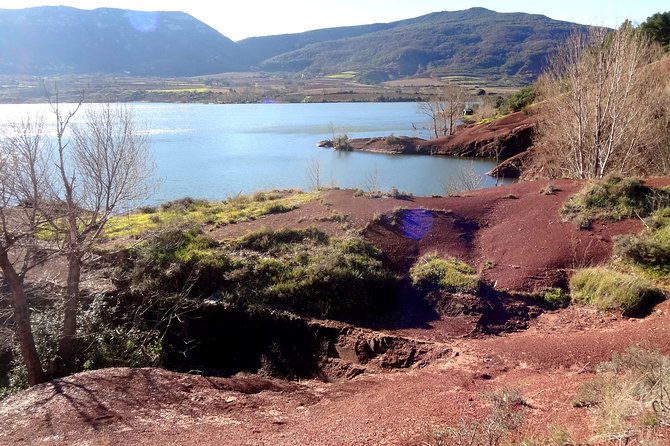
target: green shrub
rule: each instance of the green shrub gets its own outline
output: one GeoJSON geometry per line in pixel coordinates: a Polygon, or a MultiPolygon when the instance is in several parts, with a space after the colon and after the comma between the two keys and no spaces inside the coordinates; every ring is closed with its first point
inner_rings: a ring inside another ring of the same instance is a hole
{"type": "Polygon", "coordinates": [[[555,309],[564,307],[568,305],[571,298],[565,293],[563,289],[556,287],[552,288],[547,288],[541,292],[543,302],[549,307],[555,309]]]}
{"type": "Polygon", "coordinates": [[[425,290],[440,289],[451,292],[476,293],[480,287],[480,277],[470,266],[463,262],[453,258],[446,259],[442,259],[433,254],[422,257],[418,260],[410,270],[410,274],[413,284],[419,288],[425,290]]]}
{"type": "Polygon", "coordinates": [[[570,280],[570,290],[572,301],[593,306],[603,311],[615,309],[621,310],[623,314],[634,315],[649,309],[663,297],[662,292],[649,281],[634,275],[625,274],[602,267],[579,269],[570,280]]]}
{"type": "Polygon", "coordinates": [[[198,298],[215,294],[227,304],[244,308],[262,308],[286,310],[322,317],[343,317],[360,315],[376,311],[388,303],[393,293],[395,278],[382,262],[380,252],[370,244],[359,237],[333,238],[314,228],[298,230],[289,229],[277,230],[264,229],[225,244],[219,244],[208,239],[200,233],[188,231],[160,235],[138,251],[131,277],[133,288],[144,294],[189,291],[189,296],[198,298]]]}
{"type": "Polygon", "coordinates": [[[536,92],[533,86],[523,88],[516,93],[505,99],[500,97],[496,103],[496,107],[502,115],[520,111],[529,105],[532,104],[536,97],[536,92]]]}
{"type": "Polygon", "coordinates": [[[614,254],[626,261],[637,265],[655,274],[664,276],[670,274],[670,208],[665,207],[655,212],[646,220],[647,228],[639,235],[632,235],[632,234],[620,236],[614,239],[614,254]]]}
{"type": "Polygon", "coordinates": [[[309,242],[317,244],[324,244],[328,243],[329,239],[327,235],[314,227],[296,230],[287,228],[278,230],[274,230],[267,228],[254,232],[243,237],[234,242],[235,249],[247,249],[264,253],[278,253],[293,245],[309,242]]]}
{"type": "Polygon", "coordinates": [[[566,221],[575,221],[579,227],[588,227],[591,221],[600,220],[619,220],[631,217],[645,217],[657,209],[670,204],[670,191],[666,189],[656,189],[645,186],[641,179],[612,176],[603,181],[590,184],[569,199],[562,207],[561,214],[566,221]]]}

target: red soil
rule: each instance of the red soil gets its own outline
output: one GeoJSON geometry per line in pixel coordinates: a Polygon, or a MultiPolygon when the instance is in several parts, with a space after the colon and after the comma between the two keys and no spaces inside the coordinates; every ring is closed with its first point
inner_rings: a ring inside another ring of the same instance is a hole
{"type": "MultiPolygon", "coordinates": [[[[518,387],[528,405],[522,409],[526,419],[516,438],[547,438],[555,427],[565,427],[576,444],[587,444],[593,431],[592,414],[589,408],[573,408],[570,402],[580,384],[593,377],[593,366],[633,344],[670,353],[670,303],[664,302],[645,319],[630,319],[577,307],[542,314],[530,321],[528,329],[499,336],[473,335],[469,317],[437,317],[424,323],[385,328],[385,332],[431,342],[452,352],[416,367],[392,372],[369,371],[352,379],[330,382],[314,380],[291,383],[249,375],[226,379],[179,374],[156,369],[110,369],[84,373],[38,386],[0,402],[0,444],[69,445],[73,444],[218,445],[407,445],[430,444],[430,433],[435,426],[455,425],[461,417],[482,417],[488,409],[484,394],[505,387],[518,387]]],[[[573,267],[602,263],[609,257],[613,235],[641,230],[641,222],[631,220],[612,224],[598,224],[586,232],[560,220],[558,210],[566,198],[582,186],[576,181],[554,181],[559,191],[554,195],[539,194],[546,180],[473,192],[461,197],[419,198],[408,200],[353,198],[350,191],[329,191],[324,198],[287,213],[268,216],[257,221],[227,226],[211,232],[219,237],[236,236],[260,227],[304,227],[315,224],[336,235],[351,229],[365,229],[364,235],[379,247],[398,270],[405,270],[413,260],[426,252],[459,257],[482,271],[487,281],[498,289],[532,290],[562,282],[573,267]],[[397,206],[431,211],[402,212],[394,225],[390,215],[397,206]],[[345,222],[323,221],[333,209],[346,217],[345,222]],[[367,225],[378,212],[387,216],[367,225]]],[[[668,180],[653,180],[658,184],[667,184],[668,180]]]]}

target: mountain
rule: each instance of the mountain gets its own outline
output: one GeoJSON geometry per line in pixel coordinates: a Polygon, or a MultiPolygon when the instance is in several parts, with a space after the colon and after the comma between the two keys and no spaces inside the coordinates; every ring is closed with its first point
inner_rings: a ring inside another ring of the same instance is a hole
{"type": "MultiPolygon", "coordinates": [[[[438,12],[411,19],[394,22],[358,35],[346,35],[347,28],[338,36],[338,28],[330,30],[335,37],[300,45],[305,40],[305,33],[292,35],[296,49],[283,53],[278,52],[261,63],[260,68],[266,70],[278,70],[324,72],[335,72],[349,70],[383,70],[400,76],[413,75],[428,67],[443,74],[472,74],[490,77],[520,77],[533,78],[539,73],[548,53],[575,30],[586,30],[586,26],[554,20],[545,16],[520,13],[499,13],[482,8],[472,8],[464,11],[438,12]]],[[[243,48],[250,39],[256,47],[273,48],[274,37],[248,39],[239,43],[243,48]]],[[[289,41],[292,36],[282,36],[282,40],[289,41]]],[[[280,50],[288,48],[290,44],[285,44],[280,50]]]]}
{"type": "Polygon", "coordinates": [[[182,12],[143,12],[115,9],[80,10],[67,7],[38,7],[19,10],[0,10],[0,74],[52,74],[75,73],[127,74],[149,76],[189,76],[243,70],[331,73],[355,71],[365,78],[380,80],[417,74],[427,70],[444,75],[475,75],[490,78],[515,78],[526,81],[537,76],[549,52],[575,29],[584,30],[585,26],[553,20],[544,16],[519,13],[499,13],[482,8],[451,12],[439,12],[396,22],[322,29],[301,33],[249,38],[235,43],[207,25],[182,12]]]}
{"type": "Polygon", "coordinates": [[[40,7],[17,10],[0,10],[0,74],[7,74],[120,73],[145,76],[186,76],[242,69],[247,65],[235,43],[207,25],[182,12],[141,12],[117,9],[82,10],[61,6],[57,7],[40,7]]]}

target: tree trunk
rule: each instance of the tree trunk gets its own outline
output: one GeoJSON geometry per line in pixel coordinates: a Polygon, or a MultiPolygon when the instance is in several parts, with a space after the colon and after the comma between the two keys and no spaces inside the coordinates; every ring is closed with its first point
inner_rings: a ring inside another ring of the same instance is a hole
{"type": "Polygon", "coordinates": [[[74,371],[76,330],[77,326],[77,312],[79,301],[79,290],[81,271],[81,263],[80,256],[76,253],[71,253],[68,257],[68,267],[67,286],[63,312],[63,325],[61,335],[59,341],[59,355],[61,363],[57,367],[59,373],[66,374],[74,371]]]}
{"type": "Polygon", "coordinates": [[[36,348],[31,326],[29,310],[24,291],[23,280],[16,272],[9,259],[7,252],[0,252],[0,265],[5,279],[9,285],[11,291],[16,329],[16,333],[19,344],[22,357],[27,370],[29,383],[31,386],[47,381],[36,348]]]}

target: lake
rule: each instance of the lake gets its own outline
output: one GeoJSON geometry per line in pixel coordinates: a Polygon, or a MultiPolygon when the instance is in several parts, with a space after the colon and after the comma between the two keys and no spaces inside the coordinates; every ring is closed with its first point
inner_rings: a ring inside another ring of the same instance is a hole
{"type": "MultiPolygon", "coordinates": [[[[138,103],[127,105],[134,110],[138,122],[150,132],[157,169],[158,189],[148,202],[157,203],[186,196],[218,200],[234,195],[251,193],[260,190],[297,188],[306,190],[312,187],[307,173],[310,166],[318,163],[322,185],[367,189],[370,179],[375,178],[380,190],[393,188],[418,195],[444,194],[445,184],[453,180],[464,169],[473,169],[482,176],[482,187],[493,186],[496,180],[483,175],[495,165],[492,161],[404,155],[389,155],[354,152],[340,152],[315,146],[320,140],[333,138],[333,134],[347,134],[350,138],[395,135],[428,137],[428,117],[417,112],[417,103],[340,103],[318,104],[183,104],[138,103]]],[[[0,106],[0,122],[18,114],[42,113],[50,121],[48,105],[4,105],[0,106]]]]}

